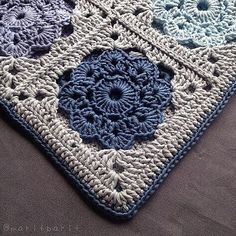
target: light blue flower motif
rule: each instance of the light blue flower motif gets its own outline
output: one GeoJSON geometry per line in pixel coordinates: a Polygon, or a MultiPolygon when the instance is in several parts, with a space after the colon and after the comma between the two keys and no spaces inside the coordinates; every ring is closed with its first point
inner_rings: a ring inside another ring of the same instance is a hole
{"type": "Polygon", "coordinates": [[[164,34],[174,37],[180,43],[189,47],[193,47],[204,46],[211,47],[230,43],[236,40],[236,4],[235,0],[176,0],[172,1],[168,0],[153,0],[154,26],[156,28],[164,34]]]}
{"type": "Polygon", "coordinates": [[[163,23],[180,15],[180,11],[179,6],[181,4],[181,0],[160,0],[158,1],[154,1],[153,6],[154,15],[156,16],[155,20],[159,21],[163,23]]]}
{"type": "Polygon", "coordinates": [[[91,142],[95,141],[104,148],[123,149],[127,149],[132,147],[136,140],[145,140],[153,136],[158,126],[163,120],[163,112],[169,103],[171,98],[171,86],[170,82],[172,75],[170,71],[152,63],[147,59],[142,57],[132,56],[122,50],[107,50],[100,54],[93,54],[89,56],[75,69],[63,76],[60,81],[59,106],[59,110],[67,116],[70,120],[70,127],[79,132],[81,138],[85,141],[91,142]]]}

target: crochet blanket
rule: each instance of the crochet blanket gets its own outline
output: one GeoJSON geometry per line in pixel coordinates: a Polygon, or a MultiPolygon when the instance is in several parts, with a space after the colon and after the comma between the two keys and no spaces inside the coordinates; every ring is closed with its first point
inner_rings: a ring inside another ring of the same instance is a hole
{"type": "Polygon", "coordinates": [[[8,113],[12,121],[45,151],[47,155],[72,182],[77,189],[99,210],[109,216],[119,219],[130,219],[158,187],[222,109],[236,88],[236,0],[74,0],[0,0],[0,102],[2,110],[8,113]]]}

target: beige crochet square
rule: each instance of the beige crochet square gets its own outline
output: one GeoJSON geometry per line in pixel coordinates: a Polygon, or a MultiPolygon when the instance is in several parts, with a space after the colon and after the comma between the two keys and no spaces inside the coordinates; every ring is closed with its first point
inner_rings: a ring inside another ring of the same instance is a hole
{"type": "Polygon", "coordinates": [[[85,195],[99,208],[108,214],[120,218],[131,218],[151,194],[159,185],[169,172],[198,138],[202,132],[221,109],[235,89],[236,53],[236,48],[235,44],[211,48],[203,48],[191,50],[179,45],[174,39],[161,35],[151,27],[152,16],[148,1],[106,1],[78,0],[72,16],[74,31],[69,37],[57,39],[48,54],[36,59],[5,57],[0,57],[0,99],[5,108],[32,136],[49,155],[62,169],[85,195]],[[68,121],[58,110],[59,79],[65,72],[78,66],[85,56],[89,55],[96,50],[114,49],[136,49],[156,65],[160,63],[175,73],[171,81],[172,89],[172,100],[164,115],[164,121],[158,127],[152,140],[136,142],[134,146],[128,150],[103,149],[96,144],[86,143],[80,138],[80,134],[71,128],[68,121]]]}

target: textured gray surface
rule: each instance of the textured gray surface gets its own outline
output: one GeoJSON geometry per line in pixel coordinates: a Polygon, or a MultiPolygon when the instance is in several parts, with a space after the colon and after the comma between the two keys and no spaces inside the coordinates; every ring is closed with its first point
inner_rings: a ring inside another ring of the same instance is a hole
{"type": "Polygon", "coordinates": [[[161,187],[151,198],[134,218],[134,219],[125,223],[113,223],[102,217],[85,204],[79,195],[38,149],[6,123],[5,120],[0,119],[0,235],[54,235],[51,231],[57,231],[55,235],[130,235],[149,235],[172,236],[184,235],[188,236],[195,235],[219,236],[230,235],[236,235],[236,187],[235,170],[236,164],[235,160],[236,154],[236,97],[234,96],[221,114],[208,129],[203,136],[170,175],[161,187]]]}

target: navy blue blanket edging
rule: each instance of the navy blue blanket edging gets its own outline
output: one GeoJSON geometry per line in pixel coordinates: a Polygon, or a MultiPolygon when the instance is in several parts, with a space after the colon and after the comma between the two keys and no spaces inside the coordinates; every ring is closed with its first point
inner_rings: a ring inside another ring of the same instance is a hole
{"type": "Polygon", "coordinates": [[[55,154],[44,142],[38,133],[32,128],[17,114],[12,106],[8,104],[8,102],[0,99],[0,108],[3,109],[11,120],[15,124],[28,135],[32,138],[41,149],[45,153],[70,181],[80,192],[83,196],[85,198],[102,213],[109,217],[121,220],[128,219],[135,215],[139,209],[148,199],[152,194],[160,185],[170,172],[183,157],[186,153],[196,142],[217,115],[221,112],[225,105],[236,90],[236,82],[235,80],[225,93],[222,99],[208,115],[189,141],[184,145],[181,148],[175,156],[170,162],[166,163],[166,165],[158,175],[158,178],[154,179],[153,183],[146,189],[144,193],[140,198],[135,204],[130,205],[131,209],[127,212],[118,212],[109,207],[108,207],[97,198],[89,187],[79,179],[76,178],[72,173],[70,168],[64,163],[62,159],[55,154]]]}

